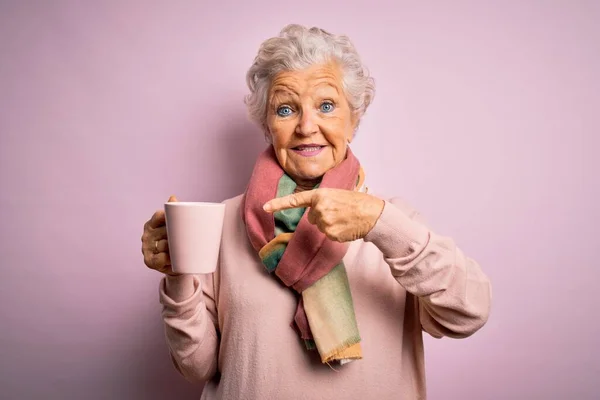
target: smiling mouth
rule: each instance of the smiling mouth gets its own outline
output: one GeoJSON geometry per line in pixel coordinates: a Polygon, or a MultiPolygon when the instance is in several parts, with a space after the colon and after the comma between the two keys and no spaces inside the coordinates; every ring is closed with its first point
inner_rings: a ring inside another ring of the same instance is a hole
{"type": "Polygon", "coordinates": [[[293,151],[298,154],[304,156],[314,156],[320,153],[325,146],[313,144],[309,144],[311,145],[302,145],[292,148],[293,151]]]}

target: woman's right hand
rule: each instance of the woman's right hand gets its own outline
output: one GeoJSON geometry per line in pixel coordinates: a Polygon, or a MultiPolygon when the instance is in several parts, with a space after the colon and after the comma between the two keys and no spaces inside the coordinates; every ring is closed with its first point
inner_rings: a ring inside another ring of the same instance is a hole
{"type": "MultiPolygon", "coordinates": [[[[148,268],[153,269],[165,274],[174,275],[171,266],[171,262],[169,254],[165,215],[164,210],[157,210],[152,216],[144,225],[144,231],[141,238],[142,244],[142,251],[144,258],[144,262],[148,268]]],[[[171,196],[167,202],[173,202],[177,201],[176,196],[171,196]]]]}

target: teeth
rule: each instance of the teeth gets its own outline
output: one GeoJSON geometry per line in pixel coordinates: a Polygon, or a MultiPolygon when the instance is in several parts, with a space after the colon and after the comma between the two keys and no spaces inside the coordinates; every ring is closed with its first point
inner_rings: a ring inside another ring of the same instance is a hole
{"type": "Polygon", "coordinates": [[[306,152],[316,151],[320,149],[320,147],[302,147],[298,149],[301,151],[308,151],[306,152]]]}

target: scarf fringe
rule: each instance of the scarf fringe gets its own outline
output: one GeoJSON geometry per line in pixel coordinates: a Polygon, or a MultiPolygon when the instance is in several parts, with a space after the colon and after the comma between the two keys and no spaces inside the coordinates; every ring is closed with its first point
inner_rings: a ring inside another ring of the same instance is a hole
{"type": "Polygon", "coordinates": [[[327,364],[331,362],[336,360],[349,359],[355,360],[362,359],[362,350],[360,346],[360,342],[361,340],[360,336],[356,335],[342,342],[339,349],[334,350],[321,356],[322,363],[327,364]]]}

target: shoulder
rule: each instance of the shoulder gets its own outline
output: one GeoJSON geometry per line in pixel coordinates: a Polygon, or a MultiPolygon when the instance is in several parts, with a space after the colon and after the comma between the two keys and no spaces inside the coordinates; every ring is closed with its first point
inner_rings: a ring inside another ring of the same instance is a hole
{"type": "Polygon", "coordinates": [[[221,203],[227,205],[225,206],[229,208],[229,207],[239,209],[243,200],[244,194],[240,194],[233,197],[228,198],[222,201],[221,203]]]}
{"type": "Polygon", "coordinates": [[[237,217],[241,217],[241,210],[243,202],[244,194],[240,194],[233,197],[227,198],[220,203],[225,205],[225,219],[237,219],[237,217]]]}

